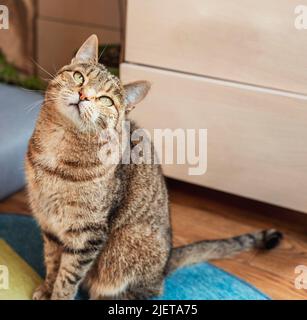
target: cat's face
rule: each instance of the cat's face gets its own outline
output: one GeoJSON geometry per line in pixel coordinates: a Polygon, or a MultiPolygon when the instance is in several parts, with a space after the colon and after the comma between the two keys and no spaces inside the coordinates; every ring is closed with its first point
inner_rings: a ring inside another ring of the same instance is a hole
{"type": "Polygon", "coordinates": [[[121,119],[125,112],[124,97],[124,90],[117,78],[113,76],[101,65],[93,63],[82,63],[76,62],[62,68],[50,85],[50,92],[55,100],[55,105],[60,112],[71,120],[78,126],[86,128],[95,126],[104,128],[109,127],[115,127],[119,119],[121,119]]]}
{"type": "Polygon", "coordinates": [[[50,83],[46,95],[46,101],[51,101],[52,103],[62,115],[72,121],[80,130],[92,129],[96,130],[108,128],[116,128],[119,123],[132,108],[145,97],[150,87],[149,83],[145,81],[136,82],[123,86],[118,78],[110,74],[106,68],[97,62],[98,44],[97,37],[93,35],[83,44],[70,64],[61,69],[50,83]]]}

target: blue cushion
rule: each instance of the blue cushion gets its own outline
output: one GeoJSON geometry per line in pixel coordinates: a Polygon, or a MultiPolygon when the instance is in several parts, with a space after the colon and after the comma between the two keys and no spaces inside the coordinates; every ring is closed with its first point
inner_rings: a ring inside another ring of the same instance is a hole
{"type": "Polygon", "coordinates": [[[24,158],[28,141],[33,131],[42,100],[42,95],[32,91],[9,85],[0,84],[0,157],[0,200],[5,197],[16,191],[24,186],[24,158]]]}

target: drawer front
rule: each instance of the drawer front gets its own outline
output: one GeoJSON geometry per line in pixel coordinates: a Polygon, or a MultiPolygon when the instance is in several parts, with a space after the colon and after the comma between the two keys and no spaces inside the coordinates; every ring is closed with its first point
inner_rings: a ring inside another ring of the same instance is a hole
{"type": "Polygon", "coordinates": [[[145,0],[128,0],[126,47],[126,61],[196,74],[231,80],[290,91],[303,93],[307,93],[307,30],[297,30],[294,24],[296,16],[294,10],[297,5],[307,5],[307,0],[230,0],[145,0]]]}
{"type": "Polygon", "coordinates": [[[119,30],[120,28],[119,5],[119,1],[99,0],[89,0],[91,1],[77,0],[38,0],[38,13],[40,17],[67,22],[95,25],[101,27],[107,27],[119,30]]]}
{"type": "MultiPolygon", "coordinates": [[[[93,33],[97,34],[101,43],[120,43],[120,33],[117,31],[94,27],[87,27],[69,24],[65,24],[58,22],[49,21],[38,19],[37,26],[38,33],[37,35],[38,43],[37,47],[38,63],[49,72],[53,74],[64,65],[70,62],[71,59],[85,39],[93,33]]],[[[49,77],[43,71],[39,70],[40,73],[43,78],[49,77]]]]}
{"type": "Polygon", "coordinates": [[[133,112],[131,117],[137,120],[140,126],[151,130],[155,128],[204,128],[208,130],[208,165],[206,174],[193,176],[188,174],[188,165],[164,165],[164,171],[167,176],[262,201],[302,211],[307,211],[307,102],[305,96],[281,94],[277,91],[257,89],[250,86],[238,85],[227,82],[135,65],[124,63],[121,67],[121,77],[124,82],[146,79],[152,82],[152,89],[148,96],[133,112]]]}

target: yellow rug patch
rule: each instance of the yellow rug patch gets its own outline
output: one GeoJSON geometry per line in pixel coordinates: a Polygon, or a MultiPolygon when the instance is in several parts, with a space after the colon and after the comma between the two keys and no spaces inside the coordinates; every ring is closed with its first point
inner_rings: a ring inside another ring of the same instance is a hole
{"type": "Polygon", "coordinates": [[[41,277],[7,244],[4,240],[0,239],[0,300],[30,300],[35,289],[42,281],[41,277]]]}

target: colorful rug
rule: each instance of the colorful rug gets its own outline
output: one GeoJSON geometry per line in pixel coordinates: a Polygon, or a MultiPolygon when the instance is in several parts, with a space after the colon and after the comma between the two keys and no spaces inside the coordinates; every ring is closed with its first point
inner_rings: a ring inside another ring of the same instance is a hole
{"type": "MultiPolygon", "coordinates": [[[[191,299],[196,300],[268,300],[269,298],[254,287],[246,282],[208,263],[204,263],[180,269],[168,276],[165,282],[165,287],[164,294],[156,299],[163,300],[187,300],[191,299]]],[[[0,239],[2,239],[16,252],[33,270],[32,274],[35,270],[39,276],[44,277],[42,241],[39,229],[35,221],[31,218],[26,216],[10,214],[0,214],[0,239]]],[[[9,265],[8,269],[14,269],[13,277],[14,291],[19,290],[18,283],[21,289],[27,287],[28,282],[37,283],[37,275],[29,274],[29,269],[19,261],[15,260],[16,255],[10,254],[14,259],[9,260],[5,255],[7,251],[0,248],[0,265],[4,261],[10,261],[11,264],[18,263],[19,268],[13,268],[9,265]]],[[[0,299],[10,299],[13,295],[16,299],[20,298],[19,292],[12,295],[12,292],[7,291],[7,296],[0,285],[0,299]]],[[[79,300],[85,297],[83,295],[78,295],[79,300]]]]}

